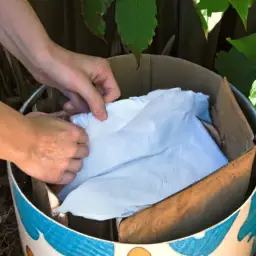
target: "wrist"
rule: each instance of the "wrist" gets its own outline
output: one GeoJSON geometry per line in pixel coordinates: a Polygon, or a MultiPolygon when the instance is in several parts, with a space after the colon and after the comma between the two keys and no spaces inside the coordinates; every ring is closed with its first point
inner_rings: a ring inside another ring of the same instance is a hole
{"type": "Polygon", "coordinates": [[[29,70],[36,80],[41,83],[45,83],[46,78],[48,70],[48,68],[53,65],[52,64],[54,61],[54,57],[55,53],[57,50],[57,46],[53,41],[49,39],[38,49],[35,49],[34,53],[30,54],[32,55],[32,68],[33,69],[29,70]]]}
{"type": "Polygon", "coordinates": [[[21,167],[27,162],[30,157],[31,152],[33,152],[33,146],[36,140],[36,135],[30,120],[27,117],[23,116],[19,126],[19,133],[13,136],[9,144],[8,156],[6,156],[6,159],[16,164],[20,167],[21,167]]]}

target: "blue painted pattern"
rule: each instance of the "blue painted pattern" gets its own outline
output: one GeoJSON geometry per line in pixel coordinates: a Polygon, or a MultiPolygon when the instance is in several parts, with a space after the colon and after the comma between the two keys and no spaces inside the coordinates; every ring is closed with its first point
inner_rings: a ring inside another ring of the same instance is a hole
{"type": "Polygon", "coordinates": [[[112,243],[94,239],[92,238],[83,236],[77,233],[67,229],[53,222],[41,214],[29,204],[28,204],[24,198],[20,193],[15,184],[13,184],[13,190],[16,203],[19,214],[22,222],[27,232],[32,239],[38,240],[41,232],[44,236],[45,240],[57,251],[62,254],[68,256],[114,256],[114,244],[112,243]]]}
{"type": "Polygon", "coordinates": [[[205,256],[209,255],[215,251],[221,243],[230,229],[236,219],[238,215],[238,213],[235,214],[231,216],[231,217],[221,224],[205,232],[205,233],[204,237],[200,238],[191,237],[174,242],[172,242],[169,244],[172,249],[179,253],[183,255],[190,256],[205,256]]]}
{"type": "Polygon", "coordinates": [[[250,208],[248,216],[246,220],[240,229],[239,233],[238,234],[238,240],[241,241],[247,236],[249,235],[248,240],[248,242],[254,237],[256,236],[256,194],[255,192],[253,196],[252,196],[250,208]]]}

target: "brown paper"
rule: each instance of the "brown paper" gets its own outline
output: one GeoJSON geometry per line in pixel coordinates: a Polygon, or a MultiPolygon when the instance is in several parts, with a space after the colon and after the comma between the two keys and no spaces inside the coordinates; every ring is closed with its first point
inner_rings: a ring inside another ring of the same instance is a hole
{"type": "Polygon", "coordinates": [[[130,217],[122,221],[119,228],[119,241],[126,243],[153,243],[171,240],[189,235],[198,232],[223,219],[230,213],[230,209],[235,209],[240,206],[244,198],[248,185],[252,165],[255,157],[256,146],[248,152],[213,174],[209,177],[161,202],[130,217]]]}

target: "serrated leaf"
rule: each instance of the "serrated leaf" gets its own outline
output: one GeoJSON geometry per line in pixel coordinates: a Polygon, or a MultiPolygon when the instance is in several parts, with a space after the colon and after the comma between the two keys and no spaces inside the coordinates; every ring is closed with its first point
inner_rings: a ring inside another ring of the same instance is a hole
{"type": "Polygon", "coordinates": [[[248,58],[253,61],[256,61],[256,33],[247,36],[240,39],[232,40],[228,38],[227,41],[235,47],[236,49],[242,53],[248,58]]]}
{"type": "Polygon", "coordinates": [[[157,25],[156,15],[157,13],[156,0],[116,0],[116,21],[119,32],[123,42],[131,50],[138,60],[142,51],[148,48],[155,34],[155,29],[157,25]]]}
{"type": "Polygon", "coordinates": [[[197,8],[198,6],[199,10],[207,10],[208,16],[211,16],[212,13],[219,12],[225,12],[227,9],[229,5],[229,4],[228,0],[199,0],[201,1],[197,3],[197,8]]]}
{"type": "Polygon", "coordinates": [[[228,0],[214,0],[216,1],[208,0],[194,0],[196,7],[198,13],[201,20],[201,21],[206,38],[207,38],[209,31],[210,33],[213,29],[219,22],[223,16],[224,12],[228,9],[229,4],[228,0]]]}
{"type": "Polygon", "coordinates": [[[249,99],[255,108],[256,106],[256,80],[255,80],[252,85],[250,92],[249,99]]]}
{"type": "Polygon", "coordinates": [[[228,52],[220,52],[217,56],[215,60],[215,67],[219,74],[227,77],[229,81],[235,86],[243,93],[247,96],[249,96],[250,89],[252,84],[256,78],[256,62],[250,60],[243,54],[234,48],[233,48],[228,52]]]}
{"type": "Polygon", "coordinates": [[[113,0],[81,0],[82,2],[82,12],[84,21],[87,26],[91,31],[94,34],[100,37],[100,38],[104,38],[106,26],[104,19],[103,21],[103,16],[104,16],[107,10],[107,9],[113,0]]]}
{"type": "Polygon", "coordinates": [[[230,4],[235,8],[240,17],[241,18],[245,28],[247,28],[247,24],[248,10],[251,5],[253,0],[229,0],[230,4]]]}

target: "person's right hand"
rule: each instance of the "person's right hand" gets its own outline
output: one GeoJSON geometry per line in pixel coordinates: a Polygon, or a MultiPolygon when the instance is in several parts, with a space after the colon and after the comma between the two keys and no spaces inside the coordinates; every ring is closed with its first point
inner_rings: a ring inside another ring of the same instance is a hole
{"type": "Polygon", "coordinates": [[[46,114],[38,113],[26,116],[28,117],[30,126],[31,126],[32,136],[30,143],[30,147],[26,153],[25,157],[17,163],[18,167],[24,171],[24,172],[33,177],[48,183],[61,184],[68,184],[75,178],[77,173],[82,169],[82,159],[89,155],[88,142],[88,136],[84,129],[73,124],[60,119],[55,118],[46,114]]]}

